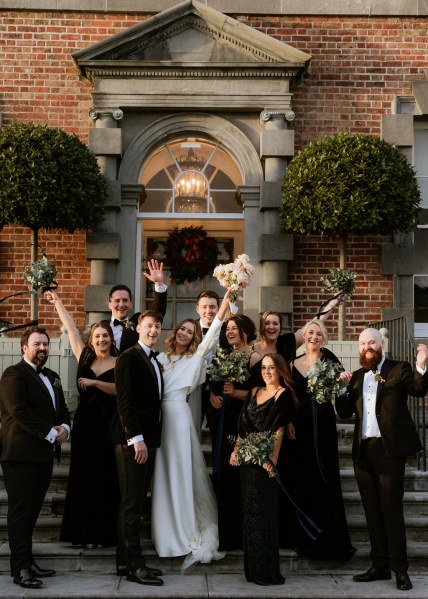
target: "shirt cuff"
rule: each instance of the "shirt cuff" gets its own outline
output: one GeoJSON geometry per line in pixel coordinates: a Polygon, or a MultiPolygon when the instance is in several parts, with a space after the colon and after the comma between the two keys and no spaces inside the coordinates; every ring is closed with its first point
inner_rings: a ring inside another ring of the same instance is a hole
{"type": "Polygon", "coordinates": [[[422,368],[416,364],[416,369],[419,374],[424,375],[426,373],[427,369],[426,365],[422,368]]]}
{"type": "Polygon", "coordinates": [[[128,446],[133,445],[138,442],[143,441],[144,441],[144,439],[143,435],[140,434],[129,439],[127,441],[128,446]]]}
{"type": "Polygon", "coordinates": [[[156,292],[161,293],[163,293],[167,291],[167,285],[163,283],[155,283],[155,285],[154,287],[156,292]]]}
{"type": "Polygon", "coordinates": [[[46,435],[45,439],[52,444],[54,444],[57,436],[58,434],[57,430],[55,428],[51,428],[51,429],[47,435],[46,435]]]}

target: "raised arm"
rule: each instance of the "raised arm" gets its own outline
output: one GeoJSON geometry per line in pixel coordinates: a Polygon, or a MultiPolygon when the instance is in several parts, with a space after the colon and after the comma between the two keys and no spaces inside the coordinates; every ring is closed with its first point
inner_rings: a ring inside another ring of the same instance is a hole
{"type": "Polygon", "coordinates": [[[85,345],[82,340],[79,332],[71,315],[66,309],[56,293],[53,291],[47,291],[45,294],[46,299],[54,305],[59,317],[67,331],[73,353],[78,361],[85,345]]]}
{"type": "MultiPolygon", "coordinates": [[[[339,305],[343,298],[343,294],[338,295],[338,296],[331,299],[324,309],[324,313],[317,317],[324,323],[331,315],[332,310],[339,305]]],[[[303,331],[303,327],[294,333],[296,340],[296,349],[300,347],[304,342],[303,331]]]]}

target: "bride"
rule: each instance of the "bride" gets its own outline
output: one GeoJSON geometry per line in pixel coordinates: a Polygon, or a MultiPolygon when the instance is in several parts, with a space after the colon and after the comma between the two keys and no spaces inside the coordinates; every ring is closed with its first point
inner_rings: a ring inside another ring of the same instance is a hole
{"type": "Polygon", "coordinates": [[[191,411],[186,399],[190,392],[205,380],[204,359],[217,344],[222,323],[229,305],[228,291],[224,297],[217,315],[201,343],[195,319],[185,319],[172,330],[166,341],[166,350],[157,357],[163,369],[164,393],[162,404],[162,440],[156,456],[152,496],[152,538],[159,557],[186,556],[181,568],[182,572],[198,562],[206,563],[223,558],[226,554],[218,551],[218,532],[216,499],[207,470],[197,431],[194,426],[191,411]]]}

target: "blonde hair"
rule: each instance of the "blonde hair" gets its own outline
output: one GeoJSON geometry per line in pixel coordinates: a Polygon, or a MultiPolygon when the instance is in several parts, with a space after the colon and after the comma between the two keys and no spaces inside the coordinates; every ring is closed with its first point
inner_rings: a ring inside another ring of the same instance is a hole
{"type": "Polygon", "coordinates": [[[200,328],[197,321],[192,318],[186,318],[177,324],[171,331],[168,335],[165,341],[166,354],[169,361],[170,361],[171,356],[175,354],[175,345],[176,335],[179,329],[186,323],[190,323],[194,325],[194,330],[193,337],[183,355],[192,356],[196,352],[197,348],[201,341],[201,337],[200,328]]]}
{"type": "Polygon", "coordinates": [[[327,330],[324,324],[321,320],[317,318],[313,318],[305,324],[303,328],[302,327],[302,332],[303,336],[305,335],[308,328],[313,324],[317,325],[320,329],[323,336],[323,345],[326,345],[328,342],[328,335],[327,330]]]}

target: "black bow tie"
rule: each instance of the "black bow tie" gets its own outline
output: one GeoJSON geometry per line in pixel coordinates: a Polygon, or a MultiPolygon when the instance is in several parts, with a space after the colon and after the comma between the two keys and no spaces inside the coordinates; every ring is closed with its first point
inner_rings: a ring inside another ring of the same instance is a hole
{"type": "Polygon", "coordinates": [[[206,335],[207,331],[208,333],[209,328],[207,327],[203,327],[202,330],[202,334],[205,335],[206,335]]]}
{"type": "Polygon", "coordinates": [[[47,369],[44,367],[37,366],[36,369],[36,370],[38,374],[42,374],[46,376],[47,372],[47,369]]]}
{"type": "Polygon", "coordinates": [[[149,359],[153,358],[156,359],[156,358],[159,353],[160,352],[156,351],[151,350],[149,355],[149,359]]]}
{"type": "Polygon", "coordinates": [[[113,322],[113,326],[117,326],[119,325],[123,327],[129,320],[128,319],[122,320],[114,319],[113,322]]]}

